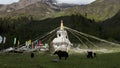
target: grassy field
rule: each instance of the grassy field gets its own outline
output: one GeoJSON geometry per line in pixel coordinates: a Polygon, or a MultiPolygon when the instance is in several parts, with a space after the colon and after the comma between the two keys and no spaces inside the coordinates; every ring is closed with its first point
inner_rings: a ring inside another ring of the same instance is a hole
{"type": "Polygon", "coordinates": [[[50,61],[53,59],[59,58],[56,56],[51,56],[47,54],[41,53],[35,53],[35,56],[32,60],[30,57],[30,53],[18,54],[14,54],[10,53],[12,54],[0,54],[0,68],[120,68],[120,53],[116,53],[102,54],[97,54],[97,57],[93,59],[87,59],[85,54],[70,54],[69,58],[66,60],[64,60],[64,59],[59,62],[55,62],[57,63],[50,61]]]}

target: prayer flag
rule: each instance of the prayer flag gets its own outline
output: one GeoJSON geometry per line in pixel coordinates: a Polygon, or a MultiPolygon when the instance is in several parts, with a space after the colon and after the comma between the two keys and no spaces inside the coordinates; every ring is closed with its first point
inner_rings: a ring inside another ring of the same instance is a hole
{"type": "Polygon", "coordinates": [[[27,42],[26,40],[25,45],[28,49],[29,47],[28,40],[27,42]]]}
{"type": "Polygon", "coordinates": [[[42,46],[43,46],[42,42],[43,41],[39,40],[39,45],[42,46]]]}
{"type": "Polygon", "coordinates": [[[48,46],[48,44],[46,42],[44,47],[47,48],[48,46]]]}
{"type": "Polygon", "coordinates": [[[1,44],[3,39],[1,35],[0,38],[0,44],[1,44]]]}
{"type": "Polygon", "coordinates": [[[31,45],[32,43],[30,39],[28,42],[28,45],[31,45]]]}
{"type": "Polygon", "coordinates": [[[36,40],[35,43],[35,45],[38,45],[38,40],[36,40]]]}
{"type": "Polygon", "coordinates": [[[32,48],[34,48],[35,44],[34,46],[34,42],[32,42],[32,48]]]}
{"type": "Polygon", "coordinates": [[[14,46],[16,43],[16,38],[14,38],[14,46]]]}
{"type": "Polygon", "coordinates": [[[6,41],[6,37],[4,37],[3,39],[3,43],[4,45],[6,41]]]}
{"type": "Polygon", "coordinates": [[[28,42],[26,40],[25,45],[26,46],[28,46],[28,42]]]}
{"type": "Polygon", "coordinates": [[[20,45],[20,41],[18,39],[18,47],[20,45]]]}

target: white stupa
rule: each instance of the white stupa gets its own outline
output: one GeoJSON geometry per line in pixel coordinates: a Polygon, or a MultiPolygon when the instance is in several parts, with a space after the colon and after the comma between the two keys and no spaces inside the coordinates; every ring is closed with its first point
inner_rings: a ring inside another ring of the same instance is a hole
{"type": "Polygon", "coordinates": [[[61,25],[60,28],[57,32],[57,38],[54,38],[52,42],[53,46],[55,50],[55,51],[60,50],[64,51],[68,51],[71,45],[72,45],[70,41],[69,40],[67,32],[64,28],[62,19],[61,21],[61,25]]]}

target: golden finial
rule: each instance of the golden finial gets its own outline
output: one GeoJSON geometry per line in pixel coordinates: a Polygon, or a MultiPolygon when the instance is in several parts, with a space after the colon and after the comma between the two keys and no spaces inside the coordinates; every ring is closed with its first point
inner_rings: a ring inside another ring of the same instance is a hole
{"type": "Polygon", "coordinates": [[[63,30],[64,28],[63,24],[63,20],[61,20],[61,24],[60,29],[63,30]]]}

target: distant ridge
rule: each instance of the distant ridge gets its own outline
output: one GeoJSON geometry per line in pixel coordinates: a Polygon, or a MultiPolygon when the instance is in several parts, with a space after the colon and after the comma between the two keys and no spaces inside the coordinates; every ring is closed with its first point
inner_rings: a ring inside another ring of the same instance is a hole
{"type": "Polygon", "coordinates": [[[56,0],[20,0],[19,2],[8,5],[0,5],[0,17],[8,15],[11,16],[22,15],[20,14],[25,15],[31,15],[38,19],[39,18],[40,20],[42,16],[43,19],[43,17],[45,18],[52,17],[52,18],[54,17],[63,16],[75,14],[80,14],[87,17],[87,18],[96,20],[97,21],[102,21],[112,17],[113,16],[119,11],[120,7],[120,0],[97,0],[94,2],[90,4],[86,5],[80,5],[68,4],[64,3],[62,4],[58,4],[57,5],[56,0]]]}

